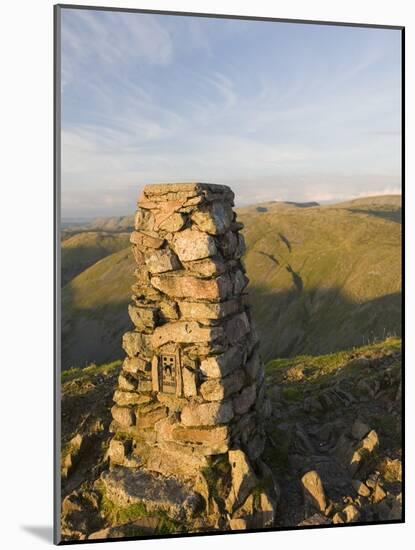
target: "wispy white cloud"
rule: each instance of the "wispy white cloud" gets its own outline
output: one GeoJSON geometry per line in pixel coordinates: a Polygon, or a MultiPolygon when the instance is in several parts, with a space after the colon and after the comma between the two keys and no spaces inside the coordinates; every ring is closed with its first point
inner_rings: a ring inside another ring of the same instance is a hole
{"type": "Polygon", "coordinates": [[[356,33],[351,37],[344,28],[337,36],[325,28],[316,35],[315,28],[278,25],[253,26],[245,22],[78,10],[65,10],[62,28],[63,60],[62,201],[68,215],[127,213],[133,208],[139,188],[147,182],[197,180],[231,184],[235,190],[240,204],[262,200],[322,200],[343,199],[360,193],[400,187],[400,109],[399,40],[390,34],[356,33]]]}

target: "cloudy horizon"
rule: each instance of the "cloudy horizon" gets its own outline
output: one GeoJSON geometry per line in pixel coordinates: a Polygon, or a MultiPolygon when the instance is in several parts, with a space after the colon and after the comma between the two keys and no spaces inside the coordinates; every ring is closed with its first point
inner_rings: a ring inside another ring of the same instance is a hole
{"type": "Polygon", "coordinates": [[[235,192],[237,206],[272,200],[333,202],[369,195],[401,193],[401,32],[396,30],[146,14],[63,8],[61,25],[62,77],[62,218],[116,216],[131,213],[143,184],[156,182],[205,181],[230,185],[235,192]]]}

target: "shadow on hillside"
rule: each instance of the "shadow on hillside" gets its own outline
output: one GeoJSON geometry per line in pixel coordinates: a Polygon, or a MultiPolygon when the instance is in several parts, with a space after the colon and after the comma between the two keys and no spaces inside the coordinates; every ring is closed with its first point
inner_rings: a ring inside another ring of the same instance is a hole
{"type": "Polygon", "coordinates": [[[61,369],[65,370],[72,367],[84,367],[92,363],[100,364],[109,362],[124,356],[121,346],[123,333],[132,328],[132,324],[128,314],[129,296],[124,300],[105,304],[95,308],[78,308],[74,306],[74,298],[71,286],[67,285],[65,289],[65,297],[62,301],[61,359],[61,369]]]}
{"type": "Polygon", "coordinates": [[[377,209],[369,210],[353,208],[347,210],[352,213],[371,215],[380,218],[395,222],[401,224],[402,222],[402,209],[400,208],[396,210],[375,210],[377,209]]]}
{"type": "Polygon", "coordinates": [[[340,288],[317,288],[300,292],[297,288],[281,291],[271,292],[263,287],[253,285],[249,287],[249,295],[246,300],[252,307],[253,315],[261,342],[262,355],[265,361],[278,357],[288,357],[303,354],[318,355],[352,348],[383,339],[389,335],[401,335],[402,305],[401,292],[394,293],[361,303],[354,301],[344,294],[340,288]]]}

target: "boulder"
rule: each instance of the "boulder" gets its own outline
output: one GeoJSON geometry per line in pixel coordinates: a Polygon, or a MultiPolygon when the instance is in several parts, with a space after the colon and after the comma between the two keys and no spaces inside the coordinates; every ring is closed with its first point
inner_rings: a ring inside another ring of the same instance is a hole
{"type": "Polygon", "coordinates": [[[175,234],[172,243],[175,251],[181,261],[191,261],[213,256],[215,255],[217,251],[215,241],[210,235],[193,229],[186,229],[175,234]]]}
{"type": "Polygon", "coordinates": [[[384,499],[386,498],[386,493],[380,485],[379,483],[376,483],[372,496],[372,501],[375,505],[376,504],[380,502],[384,499]]]}
{"type": "Polygon", "coordinates": [[[379,446],[379,441],[378,436],[375,430],[371,430],[366,436],[356,447],[354,451],[349,465],[349,470],[353,475],[379,446]]]}
{"type": "Polygon", "coordinates": [[[355,439],[359,440],[364,438],[370,431],[370,427],[359,419],[357,419],[353,424],[351,430],[352,435],[355,439]]]}
{"type": "Polygon", "coordinates": [[[370,489],[361,481],[356,479],[352,479],[352,484],[355,490],[359,496],[365,497],[369,497],[371,493],[370,489]]]}
{"type": "Polygon", "coordinates": [[[250,493],[258,486],[258,480],[245,453],[239,449],[234,450],[230,450],[228,454],[229,462],[231,466],[231,475],[232,483],[230,491],[226,499],[225,505],[227,510],[231,513],[245,501],[250,493]]]}
{"type": "Polygon", "coordinates": [[[346,519],[346,523],[353,523],[359,520],[360,516],[360,514],[357,508],[352,504],[348,504],[343,510],[343,513],[346,519]]]}
{"type": "Polygon", "coordinates": [[[327,505],[326,500],[323,484],[319,475],[315,470],[312,470],[303,475],[301,479],[305,501],[308,502],[316,509],[320,512],[324,513],[327,505]]]}
{"type": "Polygon", "coordinates": [[[136,469],[120,466],[116,466],[109,471],[105,471],[101,476],[101,480],[105,486],[106,494],[109,500],[121,508],[132,504],[141,503],[145,505],[147,512],[155,512],[164,511],[172,518],[181,521],[192,518],[200,509],[201,503],[201,497],[195,493],[190,485],[171,477],[156,476],[143,469],[136,469]]]}
{"type": "Polygon", "coordinates": [[[231,402],[227,401],[222,402],[200,403],[190,403],[184,406],[181,413],[181,421],[184,426],[212,426],[229,422],[233,418],[234,414],[231,402]]]}

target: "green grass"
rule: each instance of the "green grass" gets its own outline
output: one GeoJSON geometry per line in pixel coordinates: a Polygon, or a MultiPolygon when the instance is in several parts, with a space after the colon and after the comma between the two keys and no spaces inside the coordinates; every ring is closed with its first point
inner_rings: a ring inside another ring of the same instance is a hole
{"type": "Polygon", "coordinates": [[[116,360],[116,361],[98,366],[94,364],[92,364],[82,369],[80,368],[71,368],[61,372],[61,382],[62,384],[76,379],[81,380],[89,380],[98,375],[106,375],[113,370],[119,368],[122,362],[121,360],[116,360]]]}
{"type": "Polygon", "coordinates": [[[161,510],[153,511],[148,511],[144,503],[133,503],[123,507],[117,506],[108,496],[104,484],[100,481],[96,481],[95,487],[101,496],[101,510],[107,521],[112,525],[118,525],[132,522],[138,519],[146,517],[157,517],[161,520],[155,534],[163,534],[176,533],[182,531],[183,527],[180,523],[170,518],[165,511],[161,510]]]}
{"type": "Polygon", "coordinates": [[[101,259],[109,255],[127,247],[129,243],[129,233],[116,234],[92,231],[87,232],[77,233],[66,238],[62,241],[61,256],[62,282],[63,287],[67,283],[74,277],[101,259]]]}
{"type": "MultiPolygon", "coordinates": [[[[304,367],[304,379],[309,383],[317,382],[320,383],[324,382],[324,377],[329,377],[347,365],[351,369],[358,370],[360,367],[358,363],[354,364],[354,358],[364,356],[369,358],[379,352],[399,351],[401,348],[401,339],[396,337],[391,337],[381,342],[377,342],[369,345],[358,347],[352,350],[347,350],[319,356],[303,355],[296,357],[271,360],[266,364],[265,369],[267,378],[270,382],[275,376],[284,375],[289,369],[297,367],[304,367]]],[[[295,393],[290,397],[292,390],[298,391],[298,388],[284,388],[285,398],[294,400],[298,398],[295,393]]],[[[375,372],[372,376],[376,376],[375,372]]]]}

